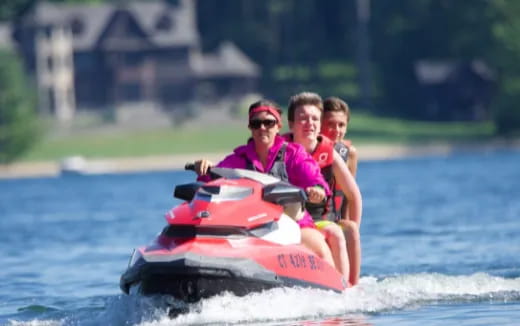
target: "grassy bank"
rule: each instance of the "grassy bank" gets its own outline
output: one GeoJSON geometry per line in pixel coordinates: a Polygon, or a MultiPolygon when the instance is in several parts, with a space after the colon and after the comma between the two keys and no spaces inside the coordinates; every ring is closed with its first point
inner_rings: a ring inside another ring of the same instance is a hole
{"type": "Polygon", "coordinates": [[[408,143],[415,144],[419,143],[456,142],[471,142],[492,139],[495,129],[493,122],[434,122],[408,121],[400,119],[384,118],[380,118],[367,115],[354,115],[348,133],[349,137],[359,142],[396,143],[408,143]]]}
{"type": "Polygon", "coordinates": [[[233,127],[223,129],[219,127],[205,127],[203,128],[167,128],[143,130],[128,130],[106,133],[87,133],[43,140],[23,157],[23,161],[53,160],[73,155],[82,155],[89,158],[110,157],[121,157],[144,156],[167,154],[213,152],[222,152],[229,151],[232,147],[242,143],[247,139],[248,129],[233,127]]]}
{"type": "MultiPolygon", "coordinates": [[[[69,133],[58,136],[44,138],[29,152],[23,157],[21,161],[31,161],[54,160],[73,155],[82,155],[89,158],[112,157],[127,157],[172,154],[214,152],[227,152],[236,146],[245,142],[249,135],[249,131],[239,123],[235,122],[225,126],[208,123],[200,124],[190,124],[189,126],[142,130],[116,129],[104,128],[78,133],[69,133]]],[[[353,116],[350,124],[348,135],[356,144],[371,143],[427,143],[468,142],[486,139],[491,139],[494,129],[492,123],[431,123],[382,118],[359,114],[353,116]]]]}

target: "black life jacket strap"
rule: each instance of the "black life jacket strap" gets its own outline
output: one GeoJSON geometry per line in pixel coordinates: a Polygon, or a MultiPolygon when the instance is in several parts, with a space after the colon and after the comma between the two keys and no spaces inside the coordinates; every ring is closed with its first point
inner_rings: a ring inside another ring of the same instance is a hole
{"type": "MultiPolygon", "coordinates": [[[[332,197],[330,201],[329,212],[333,214],[335,219],[337,220],[341,219],[341,213],[342,207],[346,202],[346,198],[341,190],[337,188],[336,180],[333,176],[329,185],[333,193],[332,197]],[[341,204],[338,205],[337,201],[337,197],[342,197],[341,204]]],[[[349,148],[342,142],[336,142],[334,146],[334,150],[338,153],[345,163],[346,165],[348,160],[349,148]]]]}
{"type": "MultiPolygon", "coordinates": [[[[288,182],[288,175],[285,160],[286,151],[288,143],[284,142],[281,147],[276,156],[272,168],[266,173],[278,178],[282,181],[288,182]]],[[[251,160],[244,154],[243,157],[246,161],[246,169],[255,171],[259,172],[258,171],[251,160]]]]}

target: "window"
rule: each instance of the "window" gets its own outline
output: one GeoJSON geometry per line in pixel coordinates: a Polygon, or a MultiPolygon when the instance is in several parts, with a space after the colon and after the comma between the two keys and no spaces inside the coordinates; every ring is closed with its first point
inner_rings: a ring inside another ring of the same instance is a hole
{"type": "Polygon", "coordinates": [[[138,66],[142,64],[143,58],[142,54],[138,52],[128,52],[122,54],[122,60],[125,65],[130,67],[134,66],[138,66]]]}
{"type": "Polygon", "coordinates": [[[155,26],[156,30],[161,31],[167,31],[171,30],[173,26],[173,22],[171,17],[169,15],[165,14],[166,15],[162,15],[157,21],[155,26]]]}
{"type": "Polygon", "coordinates": [[[44,27],[43,30],[44,33],[46,38],[49,39],[51,39],[52,35],[52,26],[48,25],[44,27]]]}
{"type": "Polygon", "coordinates": [[[48,109],[50,113],[54,113],[55,112],[55,108],[56,102],[54,89],[51,87],[50,86],[47,90],[47,93],[48,109]]]}
{"type": "Polygon", "coordinates": [[[54,68],[54,61],[52,56],[48,56],[46,59],[47,68],[48,72],[52,73],[54,68]]]}
{"type": "Polygon", "coordinates": [[[70,23],[72,33],[74,36],[78,36],[80,35],[84,32],[85,26],[83,21],[80,17],[76,17],[72,19],[70,23]]]}
{"type": "Polygon", "coordinates": [[[124,101],[137,101],[141,100],[141,85],[137,83],[124,83],[120,85],[119,89],[120,95],[120,99],[124,101]]]}

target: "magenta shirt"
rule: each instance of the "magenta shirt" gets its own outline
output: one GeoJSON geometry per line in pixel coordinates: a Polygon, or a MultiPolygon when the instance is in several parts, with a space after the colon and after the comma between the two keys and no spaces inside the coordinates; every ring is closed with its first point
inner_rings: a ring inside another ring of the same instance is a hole
{"type": "MultiPolygon", "coordinates": [[[[296,186],[304,189],[308,187],[319,185],[325,189],[327,196],[330,196],[331,192],[327,183],[322,176],[320,168],[317,162],[305,150],[300,144],[288,142],[285,155],[285,161],[289,182],[296,186]]],[[[247,168],[247,162],[244,156],[248,158],[255,167],[257,171],[265,173],[271,169],[274,163],[277,154],[286,140],[281,136],[277,135],[274,144],[269,150],[267,160],[267,167],[265,170],[260,161],[255,149],[254,141],[250,139],[247,144],[238,147],[229,155],[216,165],[217,167],[228,168],[247,168]]],[[[202,176],[197,179],[204,182],[209,180],[209,176],[202,176]]]]}

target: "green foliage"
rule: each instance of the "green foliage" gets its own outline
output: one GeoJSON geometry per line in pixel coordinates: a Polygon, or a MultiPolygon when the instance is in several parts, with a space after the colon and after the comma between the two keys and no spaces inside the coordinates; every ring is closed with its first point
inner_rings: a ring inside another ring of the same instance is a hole
{"type": "Polygon", "coordinates": [[[35,143],[39,129],[34,108],[34,95],[25,83],[23,76],[23,72],[17,59],[12,53],[0,50],[0,163],[7,163],[11,162],[20,156],[26,151],[35,143]]]}
{"type": "Polygon", "coordinates": [[[520,57],[520,41],[518,38],[520,31],[520,3],[516,1],[510,1],[498,0],[492,2],[494,13],[496,18],[491,26],[496,45],[493,48],[492,52],[495,59],[495,64],[500,73],[499,85],[497,91],[494,103],[494,118],[497,129],[497,134],[503,136],[520,136],[520,65],[517,58],[520,57]]]}
{"type": "Polygon", "coordinates": [[[520,103],[520,77],[516,76],[511,76],[511,72],[506,72],[501,81],[502,86],[500,89],[498,98],[494,103],[493,118],[495,122],[498,135],[508,137],[520,135],[520,106],[517,104],[520,103]]]}
{"type": "Polygon", "coordinates": [[[3,0],[5,1],[0,1],[0,22],[9,20],[15,17],[16,14],[21,11],[24,7],[28,6],[31,2],[31,0],[3,0]]]}
{"type": "MultiPolygon", "coordinates": [[[[325,96],[332,95],[343,97],[355,108],[361,104],[358,75],[356,70],[359,39],[356,12],[356,1],[328,0],[272,0],[268,1],[207,0],[198,2],[200,29],[204,46],[209,49],[213,48],[224,38],[235,42],[262,67],[263,76],[261,92],[283,104],[293,93],[304,90],[312,90],[325,96]],[[218,10],[219,15],[213,15],[218,10]]],[[[422,60],[437,62],[467,62],[478,59],[488,63],[494,70],[496,62],[504,55],[496,36],[497,32],[510,40],[508,46],[520,45],[518,34],[506,32],[509,27],[500,25],[504,20],[499,14],[500,10],[507,12],[519,4],[506,0],[488,1],[412,0],[386,1],[370,1],[371,10],[368,31],[370,39],[370,68],[372,72],[372,94],[376,113],[387,116],[397,116],[408,119],[425,119],[432,109],[424,106],[424,92],[418,82],[415,69],[417,63],[422,60]]],[[[518,13],[513,10],[509,14],[512,22],[520,21],[518,13]]],[[[509,60],[510,65],[520,65],[509,60]]]]}
{"type": "Polygon", "coordinates": [[[509,101],[499,101],[494,111],[494,118],[498,135],[509,137],[516,137],[520,136],[520,109],[518,106],[520,99],[520,95],[515,98],[512,97],[507,99],[509,101]]]}
{"type": "Polygon", "coordinates": [[[353,114],[348,130],[347,138],[351,138],[359,142],[369,142],[373,141],[380,142],[420,143],[431,142],[465,142],[479,140],[491,139],[495,131],[494,123],[490,122],[435,122],[416,121],[393,118],[387,118],[375,117],[370,114],[353,114]]]}
{"type": "Polygon", "coordinates": [[[269,92],[273,98],[277,100],[281,103],[285,103],[290,95],[303,91],[313,91],[318,93],[325,97],[334,95],[344,98],[355,98],[359,96],[359,88],[357,82],[357,69],[350,63],[328,60],[322,60],[315,65],[299,64],[294,64],[278,65],[273,68],[272,73],[271,80],[277,87],[269,92]]]}
{"type": "Polygon", "coordinates": [[[318,66],[318,74],[319,78],[324,79],[352,79],[356,78],[357,74],[357,69],[351,64],[346,63],[342,62],[332,62],[326,61],[328,62],[321,62],[318,66]]]}
{"type": "Polygon", "coordinates": [[[372,53],[378,78],[377,83],[382,91],[380,105],[388,113],[407,118],[421,118],[425,109],[421,107],[422,100],[415,73],[415,65],[419,60],[442,61],[459,61],[481,59],[490,63],[494,62],[490,49],[496,45],[490,27],[495,18],[492,8],[492,1],[479,0],[471,1],[423,0],[401,0],[399,1],[373,1],[371,28],[372,41],[374,45],[372,53]]]}
{"type": "Polygon", "coordinates": [[[273,68],[273,79],[278,82],[291,81],[309,81],[312,76],[312,72],[310,67],[301,65],[281,65],[273,68]]]}

